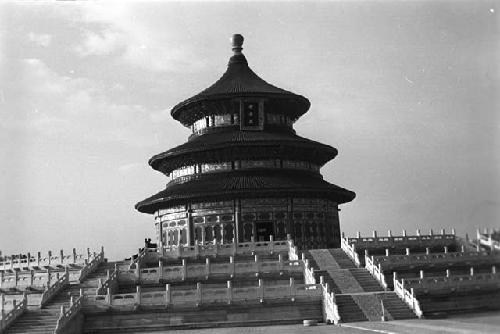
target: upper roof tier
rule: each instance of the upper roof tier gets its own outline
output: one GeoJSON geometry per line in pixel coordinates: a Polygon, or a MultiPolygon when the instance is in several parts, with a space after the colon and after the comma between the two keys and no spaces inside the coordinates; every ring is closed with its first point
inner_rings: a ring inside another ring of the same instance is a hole
{"type": "Polygon", "coordinates": [[[273,105],[279,108],[279,112],[284,113],[292,119],[295,120],[308,111],[310,104],[309,100],[303,96],[290,92],[272,85],[263,80],[249,67],[245,56],[241,53],[243,41],[242,35],[233,35],[232,40],[232,48],[234,55],[230,58],[228,66],[226,71],[219,80],[209,87],[198,94],[176,105],[171,112],[172,117],[187,126],[204,116],[213,113],[208,106],[210,101],[219,100],[229,100],[244,97],[261,97],[269,100],[273,100],[273,105]]]}

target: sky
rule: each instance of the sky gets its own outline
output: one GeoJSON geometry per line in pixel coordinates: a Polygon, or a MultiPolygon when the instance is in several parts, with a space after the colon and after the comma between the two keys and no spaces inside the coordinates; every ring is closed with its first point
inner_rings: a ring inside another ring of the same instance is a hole
{"type": "Polygon", "coordinates": [[[310,98],[312,107],[295,125],[298,134],[338,148],[339,155],[321,169],[326,180],[356,192],[356,199],[340,208],[341,229],[352,237],[358,229],[363,234],[394,232],[454,228],[459,235],[474,234],[476,229],[500,227],[500,125],[499,100],[500,8],[495,1],[423,1],[401,2],[382,1],[224,2],[37,2],[21,1],[0,3],[0,250],[7,254],[88,247],[95,249],[103,245],[110,259],[126,258],[143,245],[144,237],[154,238],[154,216],[136,212],[133,204],[163,189],[167,178],[147,165],[148,158],[185,142],[191,132],[169,116],[171,107],[214,83],[225,71],[231,52],[229,38],[236,32],[245,36],[244,51],[252,69],[267,82],[310,98]]]}

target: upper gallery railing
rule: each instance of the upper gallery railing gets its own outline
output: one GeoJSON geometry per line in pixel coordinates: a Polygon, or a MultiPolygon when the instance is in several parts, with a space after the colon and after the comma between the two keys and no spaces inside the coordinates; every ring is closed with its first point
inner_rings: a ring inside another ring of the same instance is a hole
{"type": "Polygon", "coordinates": [[[0,270],[27,270],[35,268],[40,268],[48,266],[66,265],[75,264],[83,264],[84,260],[90,258],[90,252],[87,248],[87,254],[77,254],[75,248],[73,248],[72,253],[65,255],[64,251],[60,250],[58,255],[53,255],[52,251],[48,251],[47,256],[42,256],[40,251],[37,256],[33,256],[29,253],[9,256],[4,256],[2,261],[0,261],[0,270]]]}
{"type": "Polygon", "coordinates": [[[407,236],[405,229],[402,236],[393,236],[390,230],[387,237],[377,235],[377,231],[373,231],[373,237],[361,237],[360,233],[359,231],[356,238],[345,238],[344,234],[341,239],[345,240],[346,244],[353,245],[364,248],[365,247],[392,247],[417,244],[424,244],[428,243],[432,244],[437,243],[448,243],[456,241],[456,236],[453,228],[451,234],[446,234],[444,229],[442,229],[440,234],[435,234],[431,229],[429,235],[421,235],[419,230],[416,231],[416,235],[411,236],[407,236]]]}
{"type": "Polygon", "coordinates": [[[492,251],[496,251],[500,250],[500,241],[493,239],[493,235],[495,232],[498,236],[499,231],[491,231],[485,230],[483,234],[479,232],[481,231],[477,230],[477,241],[479,245],[484,246],[491,250],[492,251]]]}

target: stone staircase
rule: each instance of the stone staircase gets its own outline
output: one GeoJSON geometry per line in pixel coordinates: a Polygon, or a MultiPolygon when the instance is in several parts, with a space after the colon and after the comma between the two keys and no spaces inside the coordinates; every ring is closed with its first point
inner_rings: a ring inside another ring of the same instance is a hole
{"type": "Polygon", "coordinates": [[[404,302],[400,300],[394,292],[384,292],[378,281],[363,267],[358,268],[343,250],[339,249],[317,250],[304,251],[304,253],[309,262],[310,266],[314,268],[315,281],[319,282],[321,276],[323,276],[324,282],[329,284],[331,291],[335,293],[341,319],[342,322],[366,321],[380,321],[382,314],[382,307],[381,300],[383,300],[384,307],[388,314],[388,319],[411,319],[416,317],[404,302]]]}
{"type": "Polygon", "coordinates": [[[349,257],[342,249],[338,248],[334,249],[328,249],[329,252],[335,260],[338,265],[341,269],[349,269],[356,268],[356,266],[352,260],[349,257]]]}
{"type": "Polygon", "coordinates": [[[368,320],[361,309],[358,305],[353,299],[351,295],[345,294],[344,295],[340,294],[335,296],[340,316],[342,322],[353,322],[366,321],[368,320]]]}
{"type": "Polygon", "coordinates": [[[352,275],[363,289],[364,291],[368,292],[383,291],[383,289],[380,285],[378,281],[364,268],[352,268],[354,269],[349,269],[349,270],[352,275]]]}
{"type": "Polygon", "coordinates": [[[97,289],[97,282],[99,278],[105,279],[108,269],[114,268],[114,263],[110,263],[104,262],[93,272],[89,274],[83,283],[76,282],[72,282],[62,290],[42,308],[35,306],[29,306],[25,313],[14,322],[5,332],[5,334],[24,333],[22,334],[39,333],[48,333],[53,334],[61,311],[61,306],[69,307],[70,300],[70,296],[78,297],[80,294],[80,289],[83,289],[85,294],[95,294],[97,289]]]}
{"type": "Polygon", "coordinates": [[[5,331],[6,334],[22,333],[24,334],[37,333],[54,333],[55,328],[61,311],[61,306],[65,305],[67,308],[69,305],[70,295],[79,295],[79,287],[77,283],[66,287],[55,296],[47,305],[42,308],[35,307],[31,307],[5,331]]]}
{"type": "Polygon", "coordinates": [[[388,312],[390,314],[391,320],[415,319],[417,318],[413,311],[397,296],[395,292],[387,292],[383,294],[379,294],[379,296],[383,296],[383,303],[384,307],[388,312]]]}

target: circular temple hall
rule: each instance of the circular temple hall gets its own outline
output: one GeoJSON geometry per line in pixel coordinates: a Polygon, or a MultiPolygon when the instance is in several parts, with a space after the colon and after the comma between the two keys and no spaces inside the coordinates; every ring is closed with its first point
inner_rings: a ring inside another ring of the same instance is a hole
{"type": "Polygon", "coordinates": [[[321,167],[336,157],[338,152],[335,148],[297,135],[292,125],[309,110],[310,103],[307,98],[274,86],[261,79],[249,66],[242,52],[243,38],[240,34],[231,38],[233,52],[226,71],[218,81],[200,93],[176,105],[171,112],[173,118],[193,131],[186,143],[154,156],[148,161],[151,167],[165,175],[168,179],[165,189],[135,205],[139,212],[153,214],[155,218],[157,241],[161,248],[197,245],[242,243],[270,240],[283,240],[290,236],[299,248],[304,249],[340,247],[339,205],[354,200],[355,193],[324,180],[320,172],[321,167]]]}

